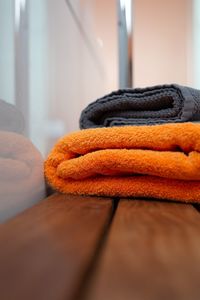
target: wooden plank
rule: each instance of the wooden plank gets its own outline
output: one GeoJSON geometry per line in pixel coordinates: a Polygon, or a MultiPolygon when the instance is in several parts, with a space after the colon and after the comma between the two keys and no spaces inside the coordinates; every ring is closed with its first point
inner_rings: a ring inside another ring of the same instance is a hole
{"type": "Polygon", "coordinates": [[[195,300],[200,299],[200,216],[197,210],[191,205],[164,202],[136,201],[121,200],[120,202],[112,224],[110,233],[103,251],[102,256],[94,273],[88,289],[84,299],[91,300],[119,300],[124,299],[129,300],[174,300],[195,300]]]}
{"type": "Polygon", "coordinates": [[[111,215],[112,209],[112,202],[110,199],[89,197],[71,196],[63,195],[53,195],[14,219],[4,224],[0,228],[0,298],[5,300],[10,299],[35,299],[40,300],[72,299],[76,294],[87,269],[95,254],[96,248],[111,215]]]}

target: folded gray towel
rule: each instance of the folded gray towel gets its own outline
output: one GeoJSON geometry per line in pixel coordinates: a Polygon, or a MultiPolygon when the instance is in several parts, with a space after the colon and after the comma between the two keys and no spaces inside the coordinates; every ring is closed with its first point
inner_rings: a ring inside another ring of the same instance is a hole
{"type": "Polygon", "coordinates": [[[123,126],[126,125],[150,125],[162,123],[181,122],[200,120],[200,91],[195,89],[175,84],[171,84],[169,85],[162,85],[143,88],[129,89],[118,90],[103,97],[90,104],[82,111],[80,119],[80,129],[98,127],[123,126]]]}

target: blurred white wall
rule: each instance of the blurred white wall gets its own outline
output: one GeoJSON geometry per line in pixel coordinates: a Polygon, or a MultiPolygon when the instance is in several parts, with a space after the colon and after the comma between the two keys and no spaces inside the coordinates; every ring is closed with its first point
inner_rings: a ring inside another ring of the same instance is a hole
{"type": "Polygon", "coordinates": [[[192,58],[192,66],[193,66],[192,70],[193,86],[199,89],[200,89],[200,0],[194,0],[193,2],[192,19],[193,31],[192,35],[193,39],[193,50],[191,60],[192,58]]]}
{"type": "Polygon", "coordinates": [[[103,94],[117,87],[117,45],[115,1],[110,1],[108,5],[106,0],[98,1],[89,0],[81,1],[70,1],[72,7],[79,23],[77,24],[73,15],[65,1],[48,0],[48,44],[49,70],[50,82],[49,87],[51,91],[50,95],[49,116],[52,119],[62,119],[66,126],[66,131],[78,129],[78,123],[80,112],[87,104],[103,94]],[[80,30],[79,25],[80,25],[82,32],[80,30]]]}
{"type": "Polygon", "coordinates": [[[49,73],[50,68],[49,61],[48,28],[47,1],[36,0],[32,1],[29,1],[28,12],[29,16],[28,17],[29,24],[28,29],[28,42],[29,55],[28,53],[29,61],[28,71],[29,73],[29,123],[30,139],[38,148],[44,154],[46,147],[47,140],[46,133],[45,129],[47,120],[47,113],[49,105],[49,99],[51,91],[50,88],[49,73]]]}
{"type": "Polygon", "coordinates": [[[36,0],[34,1],[29,1],[29,23],[30,79],[30,117],[31,139],[38,146],[42,153],[46,154],[58,138],[64,134],[79,128],[79,117],[82,109],[90,102],[108,92],[117,88],[118,73],[117,72],[117,21],[115,0],[107,2],[106,0],[98,1],[87,0],[83,1],[70,1],[71,6],[69,8],[64,0],[43,0],[45,1],[36,0]]]}
{"type": "Polygon", "coordinates": [[[149,1],[143,0],[134,0],[134,40],[133,44],[134,70],[134,86],[145,86],[163,83],[170,83],[174,82],[185,85],[192,83],[191,73],[192,39],[192,0],[170,0],[166,1],[154,0],[149,1]]]}
{"type": "Polygon", "coordinates": [[[15,91],[14,70],[14,14],[14,4],[13,0],[0,0],[0,98],[10,103],[15,103],[15,91]]]}

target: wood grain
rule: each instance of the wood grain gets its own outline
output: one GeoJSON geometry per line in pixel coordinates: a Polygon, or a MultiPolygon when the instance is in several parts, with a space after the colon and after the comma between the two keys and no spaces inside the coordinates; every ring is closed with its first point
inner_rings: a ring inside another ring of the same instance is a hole
{"type": "Polygon", "coordinates": [[[105,226],[106,226],[110,217],[112,209],[112,203],[111,199],[60,195],[53,195],[14,219],[4,224],[0,228],[0,299],[6,300],[31,299],[43,300],[72,299],[77,292],[78,288],[93,257],[105,226]]]}
{"type": "Polygon", "coordinates": [[[166,300],[200,300],[200,215],[194,207],[190,205],[162,202],[135,201],[122,200],[120,202],[112,224],[110,233],[102,255],[84,299],[91,300],[166,300]]]}

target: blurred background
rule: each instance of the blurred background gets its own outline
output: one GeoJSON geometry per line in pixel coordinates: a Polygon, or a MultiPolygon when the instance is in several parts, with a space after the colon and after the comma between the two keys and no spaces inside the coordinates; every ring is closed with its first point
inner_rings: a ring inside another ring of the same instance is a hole
{"type": "Polygon", "coordinates": [[[78,129],[78,123],[80,112],[88,103],[105,94],[120,87],[120,77],[123,73],[122,57],[126,61],[126,54],[121,47],[119,41],[123,41],[123,17],[119,20],[120,13],[119,5],[126,10],[126,28],[130,35],[128,41],[128,60],[131,65],[131,82],[133,87],[140,87],[162,83],[177,83],[200,88],[200,0],[148,0],[125,0],[121,1],[110,0],[0,0],[0,99],[15,105],[23,114],[25,121],[24,135],[29,138],[45,157],[52,146],[59,137],[73,130],[78,129]]]}
{"type": "Polygon", "coordinates": [[[44,198],[47,193],[43,172],[43,161],[54,144],[61,136],[78,129],[80,113],[89,103],[116,89],[126,87],[140,87],[168,83],[175,83],[200,88],[200,0],[71,0],[0,0],[0,182],[0,222],[9,218],[44,198]]]}

